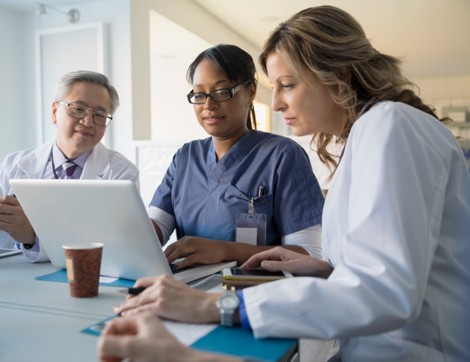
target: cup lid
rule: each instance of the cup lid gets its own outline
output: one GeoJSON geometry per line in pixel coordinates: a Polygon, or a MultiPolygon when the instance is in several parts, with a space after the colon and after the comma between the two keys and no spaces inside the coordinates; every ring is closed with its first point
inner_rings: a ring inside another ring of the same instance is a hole
{"type": "Polygon", "coordinates": [[[85,243],[72,243],[64,244],[63,247],[65,249],[81,250],[86,249],[94,249],[101,248],[105,245],[103,243],[95,242],[89,242],[85,243]]]}

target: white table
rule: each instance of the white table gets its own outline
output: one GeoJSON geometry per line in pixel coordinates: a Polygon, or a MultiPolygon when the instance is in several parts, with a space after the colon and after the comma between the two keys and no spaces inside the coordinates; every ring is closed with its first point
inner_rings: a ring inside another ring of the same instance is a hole
{"type": "MultiPolygon", "coordinates": [[[[67,283],[39,281],[34,278],[59,270],[49,263],[32,264],[24,259],[23,255],[0,258],[0,362],[28,362],[32,361],[63,362],[78,362],[97,361],[96,343],[98,337],[80,332],[81,330],[113,315],[113,306],[121,303],[125,297],[126,288],[100,286],[98,296],[93,298],[71,298],[67,283]]],[[[300,344],[301,361],[325,361],[337,348],[333,341],[302,340],[300,344]]],[[[238,345],[241,350],[245,349],[248,345],[238,345]]],[[[298,355],[292,355],[292,360],[297,361],[298,355]]],[[[252,342],[259,346],[254,338],[252,342]]]]}
{"type": "Polygon", "coordinates": [[[58,270],[49,263],[32,264],[25,260],[22,255],[0,258],[0,361],[10,362],[35,361],[66,361],[70,362],[97,361],[96,349],[97,337],[79,332],[83,329],[113,314],[113,306],[123,302],[125,288],[100,286],[99,295],[93,298],[72,298],[69,293],[68,284],[34,280],[35,277],[58,270]]]}

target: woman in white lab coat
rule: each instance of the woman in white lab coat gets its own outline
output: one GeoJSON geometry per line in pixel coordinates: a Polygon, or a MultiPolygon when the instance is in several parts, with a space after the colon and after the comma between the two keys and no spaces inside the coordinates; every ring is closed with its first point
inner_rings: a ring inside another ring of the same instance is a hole
{"type": "Polygon", "coordinates": [[[108,149],[100,142],[112,117],[119,104],[118,93],[103,74],[90,71],[78,71],[65,74],[60,81],[52,107],[52,122],[56,127],[56,140],[33,149],[23,150],[6,156],[0,165],[0,248],[12,248],[20,245],[26,258],[33,262],[50,260],[35,236],[34,231],[16,198],[10,195],[14,193],[8,181],[13,178],[30,179],[45,179],[60,178],[64,170],[62,164],[73,159],[76,165],[72,178],[89,179],[127,179],[139,184],[139,171],[135,165],[118,152],[108,149]]]}
{"type": "MultiPolygon", "coordinates": [[[[273,87],[272,108],[281,112],[295,135],[314,134],[319,157],[332,167],[333,175],[323,214],[323,241],[326,259],[322,261],[279,248],[256,254],[243,267],[260,267],[270,270],[287,270],[299,276],[238,291],[240,306],[233,316],[258,337],[307,337],[323,339],[340,338],[340,348],[333,361],[470,361],[468,338],[470,329],[469,297],[470,293],[470,172],[458,143],[434,113],[412,90],[411,84],[401,75],[398,59],[380,53],[371,46],[359,24],[348,14],[330,5],[305,9],[278,26],[267,41],[260,57],[261,64],[273,87]],[[326,145],[333,140],[345,143],[344,151],[338,161],[326,151],[326,145]]],[[[148,287],[141,295],[129,299],[115,311],[128,313],[130,317],[111,325],[100,342],[101,356],[112,355],[110,346],[123,355],[129,354],[130,343],[124,346],[115,335],[117,325],[121,333],[130,326],[144,336],[153,336],[149,325],[161,328],[152,318],[133,318],[134,312],[146,310],[163,317],[190,322],[217,322],[221,313],[215,302],[225,295],[196,292],[169,277],[149,277],[138,281],[135,285],[148,287]]],[[[147,354],[179,348],[182,352],[209,359],[195,351],[189,351],[167,336],[167,344],[148,345],[147,354]]]]}

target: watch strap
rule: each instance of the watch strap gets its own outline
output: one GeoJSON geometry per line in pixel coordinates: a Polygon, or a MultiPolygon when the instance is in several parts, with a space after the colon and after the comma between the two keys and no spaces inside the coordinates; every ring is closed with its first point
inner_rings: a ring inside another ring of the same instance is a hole
{"type": "Polygon", "coordinates": [[[239,299],[238,294],[234,291],[235,289],[234,288],[230,288],[230,290],[226,290],[219,299],[217,303],[220,313],[220,323],[222,326],[231,327],[234,325],[234,315],[236,311],[239,307],[239,299]],[[220,299],[224,298],[228,298],[227,297],[231,298],[235,298],[238,302],[236,307],[232,308],[225,308],[221,305],[220,300],[220,299]]]}
{"type": "Polygon", "coordinates": [[[234,312],[236,311],[225,311],[221,310],[220,317],[220,324],[223,326],[231,327],[235,324],[233,322],[234,312]]]}

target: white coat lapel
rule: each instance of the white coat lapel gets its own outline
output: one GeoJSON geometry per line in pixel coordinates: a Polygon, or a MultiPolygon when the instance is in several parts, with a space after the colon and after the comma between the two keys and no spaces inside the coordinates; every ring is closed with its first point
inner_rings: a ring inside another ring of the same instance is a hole
{"type": "Polygon", "coordinates": [[[110,162],[109,155],[106,148],[99,142],[93,149],[86,161],[81,175],[81,179],[103,179],[105,174],[108,170],[110,166],[110,162]]]}
{"type": "Polygon", "coordinates": [[[25,157],[19,162],[18,167],[17,173],[11,178],[35,179],[39,179],[43,178],[45,169],[51,153],[53,143],[51,142],[38,147],[32,153],[32,157],[25,157]]]}

